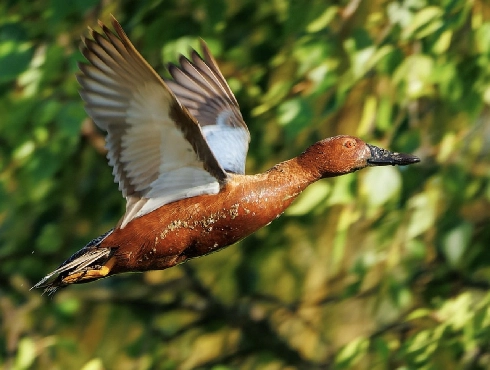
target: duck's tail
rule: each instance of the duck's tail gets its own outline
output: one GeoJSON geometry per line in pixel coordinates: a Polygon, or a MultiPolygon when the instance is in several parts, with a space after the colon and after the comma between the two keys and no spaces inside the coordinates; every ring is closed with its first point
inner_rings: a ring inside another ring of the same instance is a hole
{"type": "Polygon", "coordinates": [[[44,288],[43,294],[53,295],[59,289],[71,284],[78,283],[83,283],[98,279],[107,276],[113,263],[111,259],[117,247],[99,247],[100,243],[109,235],[112,233],[113,229],[95,239],[90,242],[64,262],[55,270],[47,275],[30,289],[40,288],[44,288]]]}

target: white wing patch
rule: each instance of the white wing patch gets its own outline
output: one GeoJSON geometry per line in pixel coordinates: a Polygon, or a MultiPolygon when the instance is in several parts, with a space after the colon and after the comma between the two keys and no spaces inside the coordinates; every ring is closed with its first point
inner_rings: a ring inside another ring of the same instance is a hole
{"type": "Polygon", "coordinates": [[[245,165],[248,148],[248,141],[249,135],[248,130],[241,127],[232,127],[227,122],[232,116],[231,110],[224,110],[218,115],[215,125],[210,125],[202,126],[201,128],[210,148],[222,167],[236,173],[241,174],[245,174],[245,165]]]}
{"type": "Polygon", "coordinates": [[[196,51],[192,51],[190,60],[180,56],[180,66],[169,65],[169,71],[173,79],[166,82],[168,86],[176,96],[180,103],[185,106],[198,122],[211,150],[223,169],[227,171],[239,174],[245,174],[245,164],[250,134],[241,114],[237,101],[205,43],[201,39],[201,46],[204,60],[196,51]]]}

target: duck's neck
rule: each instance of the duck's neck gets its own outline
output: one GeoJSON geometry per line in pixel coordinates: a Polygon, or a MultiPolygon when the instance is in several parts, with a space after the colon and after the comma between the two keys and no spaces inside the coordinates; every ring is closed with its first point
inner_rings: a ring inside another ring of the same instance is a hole
{"type": "Polygon", "coordinates": [[[300,192],[304,190],[306,187],[322,178],[321,174],[313,168],[306,166],[299,156],[278,164],[267,171],[268,182],[275,185],[283,184],[283,186],[296,189],[300,192]]]}
{"type": "Polygon", "coordinates": [[[264,183],[264,187],[270,195],[271,193],[284,196],[280,199],[275,200],[279,202],[276,206],[283,207],[287,207],[306,187],[320,179],[325,177],[315,164],[313,158],[315,155],[313,151],[307,150],[298,157],[279,163],[267,171],[262,177],[262,181],[266,181],[267,187],[264,183]]]}
{"type": "Polygon", "coordinates": [[[234,180],[232,179],[233,187],[239,194],[233,195],[240,199],[239,203],[248,209],[254,209],[256,214],[261,214],[260,223],[250,223],[250,227],[256,229],[270,222],[283,212],[306,187],[318,180],[325,177],[335,176],[339,174],[328,171],[328,163],[329,159],[325,159],[326,155],[324,150],[318,145],[314,144],[303,153],[297,157],[278,164],[273,167],[266,172],[261,174],[251,176],[235,175],[231,175],[234,180]],[[238,183],[238,187],[234,186],[238,183]]]}
{"type": "Polygon", "coordinates": [[[352,172],[343,166],[339,164],[340,157],[335,155],[335,150],[331,146],[332,140],[338,137],[334,137],[325,139],[314,144],[309,147],[302,153],[296,159],[303,172],[313,179],[312,182],[316,181],[322,178],[334,177],[337,176],[352,172]]]}
{"type": "Polygon", "coordinates": [[[344,174],[334,170],[330,162],[334,162],[335,158],[329,159],[326,153],[325,142],[317,142],[309,147],[302,153],[299,156],[278,164],[269,170],[268,174],[270,178],[279,177],[286,178],[292,185],[301,187],[303,190],[309,185],[323,178],[332,177],[344,174]]]}

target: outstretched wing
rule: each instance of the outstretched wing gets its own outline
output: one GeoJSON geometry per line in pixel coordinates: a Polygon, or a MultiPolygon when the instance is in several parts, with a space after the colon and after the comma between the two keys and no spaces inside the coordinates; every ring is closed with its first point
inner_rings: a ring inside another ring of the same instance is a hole
{"type": "Polygon", "coordinates": [[[212,152],[197,122],[179,102],[164,82],[138,52],[127,37],[119,23],[113,18],[112,23],[117,35],[110,31],[106,26],[99,22],[105,36],[91,29],[92,39],[85,39],[82,52],[90,64],[79,64],[81,73],[77,78],[82,87],[80,93],[85,103],[86,110],[98,127],[107,131],[106,144],[108,151],[109,164],[113,167],[113,174],[121,192],[127,199],[127,209],[118,226],[122,228],[134,218],[146,214],[167,203],[181,199],[204,194],[216,194],[219,190],[220,184],[226,181],[227,175],[212,152]]]}
{"type": "Polygon", "coordinates": [[[168,69],[174,80],[166,81],[167,85],[198,122],[213,153],[222,167],[227,171],[241,174],[245,174],[245,163],[250,137],[248,129],[242,117],[237,100],[219,69],[206,44],[201,39],[201,47],[204,59],[193,49],[190,60],[181,55],[180,66],[169,64],[168,69]]]}

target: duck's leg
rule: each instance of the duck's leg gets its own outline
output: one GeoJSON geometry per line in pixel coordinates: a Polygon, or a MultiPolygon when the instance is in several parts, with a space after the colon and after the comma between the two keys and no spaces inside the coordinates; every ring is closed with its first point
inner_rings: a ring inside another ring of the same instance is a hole
{"type": "Polygon", "coordinates": [[[114,265],[116,261],[115,257],[112,257],[103,265],[96,269],[90,269],[83,271],[79,271],[69,275],[62,278],[62,284],[68,284],[79,283],[85,280],[90,280],[99,279],[107,276],[111,270],[114,265]]]}

